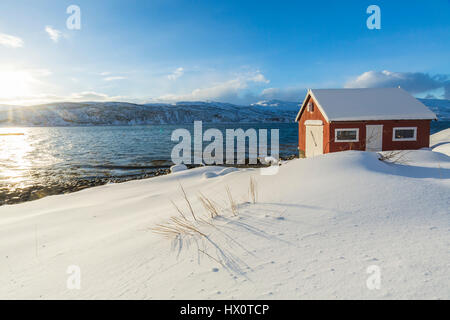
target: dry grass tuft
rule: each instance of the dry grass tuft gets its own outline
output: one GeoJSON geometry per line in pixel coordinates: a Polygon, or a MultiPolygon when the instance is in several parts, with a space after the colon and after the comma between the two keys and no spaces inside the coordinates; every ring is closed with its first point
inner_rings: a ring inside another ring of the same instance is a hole
{"type": "Polygon", "coordinates": [[[378,153],[379,155],[379,160],[382,161],[393,163],[401,164],[405,164],[408,162],[403,158],[410,152],[408,152],[401,150],[396,150],[392,151],[387,151],[378,153]]]}
{"type": "Polygon", "coordinates": [[[199,235],[206,238],[207,235],[200,231],[193,223],[189,221],[184,218],[182,219],[178,217],[172,216],[170,219],[170,221],[164,224],[157,224],[155,228],[151,228],[151,230],[156,233],[161,234],[169,238],[176,238],[182,236],[192,236],[199,235]]]}
{"type": "Polygon", "coordinates": [[[257,201],[258,192],[257,189],[257,185],[256,180],[252,177],[250,177],[249,194],[252,202],[254,205],[257,201]]]}
{"type": "Polygon", "coordinates": [[[165,223],[167,224],[158,224],[154,227],[149,229],[151,230],[155,233],[160,234],[168,238],[176,238],[182,235],[183,231],[184,230],[182,230],[176,226],[171,225],[170,223],[165,223]]]}
{"type": "MultiPolygon", "coordinates": [[[[171,217],[171,221],[177,226],[186,231],[190,231],[201,236],[206,237],[208,237],[198,229],[193,223],[189,221],[183,220],[177,217],[171,217]]],[[[187,232],[186,232],[184,233],[189,233],[187,232]]]]}
{"type": "Polygon", "coordinates": [[[233,215],[236,216],[237,216],[237,205],[232,196],[229,186],[226,186],[226,190],[228,198],[230,204],[230,208],[233,215]]]}
{"type": "Polygon", "coordinates": [[[205,196],[200,192],[198,198],[204,207],[209,213],[211,218],[213,218],[219,216],[219,211],[216,204],[211,200],[205,196]]]}
{"type": "MultiPolygon", "coordinates": [[[[228,205],[233,216],[238,216],[238,204],[242,200],[238,196],[238,202],[233,197],[230,187],[226,186],[227,198],[222,206],[222,202],[216,203],[201,192],[198,192],[198,198],[208,214],[195,212],[191,203],[182,185],[180,184],[181,191],[188,208],[183,206],[179,207],[174,201],[170,201],[178,213],[162,223],[154,225],[150,230],[155,233],[172,240],[172,250],[177,249],[179,255],[184,248],[189,248],[190,243],[195,243],[199,253],[219,264],[226,269],[232,272],[244,275],[242,267],[248,267],[245,263],[236,256],[233,252],[236,246],[248,252],[239,242],[219,227],[221,222],[225,223],[230,220],[224,216],[229,216],[228,209],[228,205]],[[224,215],[223,219],[213,219],[222,215],[224,215]],[[231,246],[229,250],[221,245],[226,245],[231,246]],[[192,216],[191,219],[188,210],[192,216]]],[[[251,177],[250,181],[249,194],[254,204],[257,200],[257,185],[255,180],[251,177]]],[[[244,192],[242,201],[246,201],[247,196],[244,192]]]]}

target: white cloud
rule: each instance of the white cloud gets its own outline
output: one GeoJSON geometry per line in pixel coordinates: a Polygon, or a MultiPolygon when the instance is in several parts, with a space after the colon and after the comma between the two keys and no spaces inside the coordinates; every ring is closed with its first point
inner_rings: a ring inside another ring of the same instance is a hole
{"type": "Polygon", "coordinates": [[[122,80],[127,79],[126,77],[122,76],[109,76],[111,77],[106,77],[102,79],[106,81],[111,81],[122,80]]]}
{"type": "Polygon", "coordinates": [[[102,72],[98,74],[104,78],[101,78],[105,81],[111,81],[124,80],[128,78],[126,76],[122,76],[114,75],[114,73],[112,72],[106,71],[108,72],[102,72]]]}
{"type": "Polygon", "coordinates": [[[257,72],[254,76],[249,79],[250,80],[256,82],[262,83],[266,83],[266,84],[270,83],[270,81],[266,79],[264,75],[259,72],[257,72]]]}
{"type": "Polygon", "coordinates": [[[284,89],[276,88],[267,88],[262,91],[260,95],[260,97],[264,99],[270,100],[277,99],[275,100],[293,101],[293,102],[297,101],[301,101],[305,96],[307,90],[303,87],[291,87],[289,88],[282,88],[284,89]]]}
{"type": "Polygon", "coordinates": [[[64,34],[60,31],[50,26],[46,26],[45,29],[45,30],[48,34],[51,40],[55,42],[55,43],[59,41],[59,40],[63,35],[64,34]]]}
{"type": "Polygon", "coordinates": [[[450,79],[449,75],[440,74],[434,75],[430,75],[426,73],[416,72],[393,72],[385,70],[380,72],[376,71],[368,71],[363,73],[345,84],[345,88],[370,88],[393,87],[397,87],[399,86],[413,94],[425,93],[432,90],[444,88],[444,98],[450,98],[450,79]]]}
{"type": "Polygon", "coordinates": [[[181,67],[178,68],[166,77],[170,80],[175,80],[181,77],[184,73],[184,69],[181,67]]]}
{"type": "Polygon", "coordinates": [[[82,92],[72,93],[66,96],[62,95],[52,94],[39,94],[23,96],[11,97],[0,97],[0,104],[21,105],[33,105],[50,103],[55,102],[84,102],[88,101],[95,102],[122,101],[135,101],[129,97],[121,96],[110,96],[106,94],[93,91],[84,91],[82,92]]]}
{"type": "Polygon", "coordinates": [[[186,94],[168,94],[160,96],[157,100],[168,101],[196,101],[211,100],[245,104],[251,102],[255,99],[248,89],[252,86],[270,83],[260,71],[256,71],[237,75],[232,79],[216,83],[210,86],[199,88],[197,88],[186,94]]]}
{"type": "Polygon", "coordinates": [[[93,91],[85,91],[77,93],[73,93],[66,98],[66,100],[73,101],[102,101],[109,100],[113,97],[111,97],[106,94],[100,93],[93,91]]]}
{"type": "Polygon", "coordinates": [[[52,75],[52,72],[50,70],[46,69],[30,69],[27,71],[29,71],[34,75],[38,77],[46,77],[52,75]]]}
{"type": "Polygon", "coordinates": [[[198,88],[191,91],[190,93],[186,94],[176,95],[178,94],[170,94],[164,95],[159,98],[162,100],[169,100],[178,101],[182,100],[186,101],[205,100],[218,100],[228,96],[235,95],[242,89],[248,88],[247,87],[246,83],[241,81],[238,79],[234,79],[205,88],[198,88]]]}
{"type": "Polygon", "coordinates": [[[0,34],[0,45],[1,45],[12,48],[17,48],[22,47],[24,46],[24,42],[21,38],[14,36],[1,33],[0,34]]]}

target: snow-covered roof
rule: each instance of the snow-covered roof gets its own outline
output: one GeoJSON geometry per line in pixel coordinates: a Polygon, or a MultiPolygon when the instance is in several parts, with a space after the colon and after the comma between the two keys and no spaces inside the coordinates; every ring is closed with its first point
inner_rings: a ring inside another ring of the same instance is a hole
{"type": "Polygon", "coordinates": [[[423,104],[401,88],[364,88],[362,89],[310,89],[298,114],[296,120],[298,121],[302,110],[309,95],[313,97],[327,121],[346,121],[369,120],[398,120],[421,119],[436,119],[436,115],[423,104]]]}

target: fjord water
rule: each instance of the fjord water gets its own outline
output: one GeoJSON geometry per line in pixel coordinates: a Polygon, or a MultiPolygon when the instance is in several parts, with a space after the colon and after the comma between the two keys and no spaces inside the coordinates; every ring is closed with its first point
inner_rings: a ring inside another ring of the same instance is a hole
{"type": "MultiPolygon", "coordinates": [[[[171,165],[171,150],[178,143],[171,141],[172,131],[183,127],[193,133],[193,125],[144,125],[142,126],[112,126],[0,128],[0,205],[37,199],[47,195],[75,191],[111,181],[115,182],[152,176],[171,165]]],[[[267,129],[270,135],[270,129],[279,129],[280,156],[284,157],[297,154],[298,129],[296,123],[280,123],[264,124],[260,123],[242,124],[220,124],[203,124],[203,132],[209,128],[217,128],[223,133],[225,143],[225,130],[241,128],[245,130],[250,128],[259,129],[267,129]]],[[[450,127],[450,121],[432,121],[431,126],[431,134],[450,127]]],[[[268,144],[270,147],[270,137],[268,137],[268,144]]],[[[204,142],[203,147],[210,143],[204,142]]]]}
{"type": "MultiPolygon", "coordinates": [[[[174,129],[184,128],[193,133],[193,125],[145,125],[143,126],[39,127],[13,128],[0,128],[0,205],[36,199],[49,194],[55,194],[78,190],[85,187],[102,184],[108,181],[120,181],[150,176],[162,168],[171,166],[171,150],[177,143],[170,140],[174,129]],[[24,135],[11,135],[19,133],[24,135]]],[[[285,156],[297,154],[297,125],[293,123],[259,124],[203,124],[203,132],[209,128],[218,128],[225,135],[225,129],[269,129],[279,129],[280,155],[285,156]]],[[[204,146],[210,143],[205,142],[204,146]]],[[[270,137],[268,143],[270,147],[270,137]]]]}

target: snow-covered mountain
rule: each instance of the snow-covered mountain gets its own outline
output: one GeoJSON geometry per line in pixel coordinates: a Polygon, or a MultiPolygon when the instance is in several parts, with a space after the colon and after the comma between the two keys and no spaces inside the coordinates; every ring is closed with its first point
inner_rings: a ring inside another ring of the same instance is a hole
{"type": "MultiPolygon", "coordinates": [[[[293,122],[299,107],[299,103],[276,100],[266,100],[247,106],[243,106],[218,102],[179,102],[172,104],[157,103],[145,104],[137,104],[122,102],[89,102],[75,103],[65,102],[23,107],[24,106],[0,106],[0,126],[68,126],[91,125],[126,125],[149,124],[174,124],[191,123],[196,120],[201,120],[205,122],[223,123],[232,122],[293,122]]],[[[437,114],[440,120],[450,120],[450,100],[422,99],[420,100],[437,114]]]]}
{"type": "Polygon", "coordinates": [[[251,106],[260,107],[262,107],[266,109],[271,108],[269,109],[284,110],[288,110],[297,112],[301,106],[301,102],[284,101],[275,99],[273,100],[263,100],[253,104],[251,104],[251,106]]]}
{"type": "Polygon", "coordinates": [[[450,120],[450,100],[434,99],[417,99],[427,106],[437,115],[439,120],[443,120],[448,121],[450,120]]]}
{"type": "Polygon", "coordinates": [[[170,124],[191,123],[195,120],[201,120],[207,122],[294,122],[295,112],[287,110],[279,110],[275,108],[262,108],[258,106],[241,106],[227,103],[209,102],[178,102],[174,104],[155,103],[142,105],[122,102],[87,102],[83,103],[56,103],[26,107],[0,107],[0,125],[31,126],[65,126],[88,125],[125,125],[148,124],[170,124]]]}

